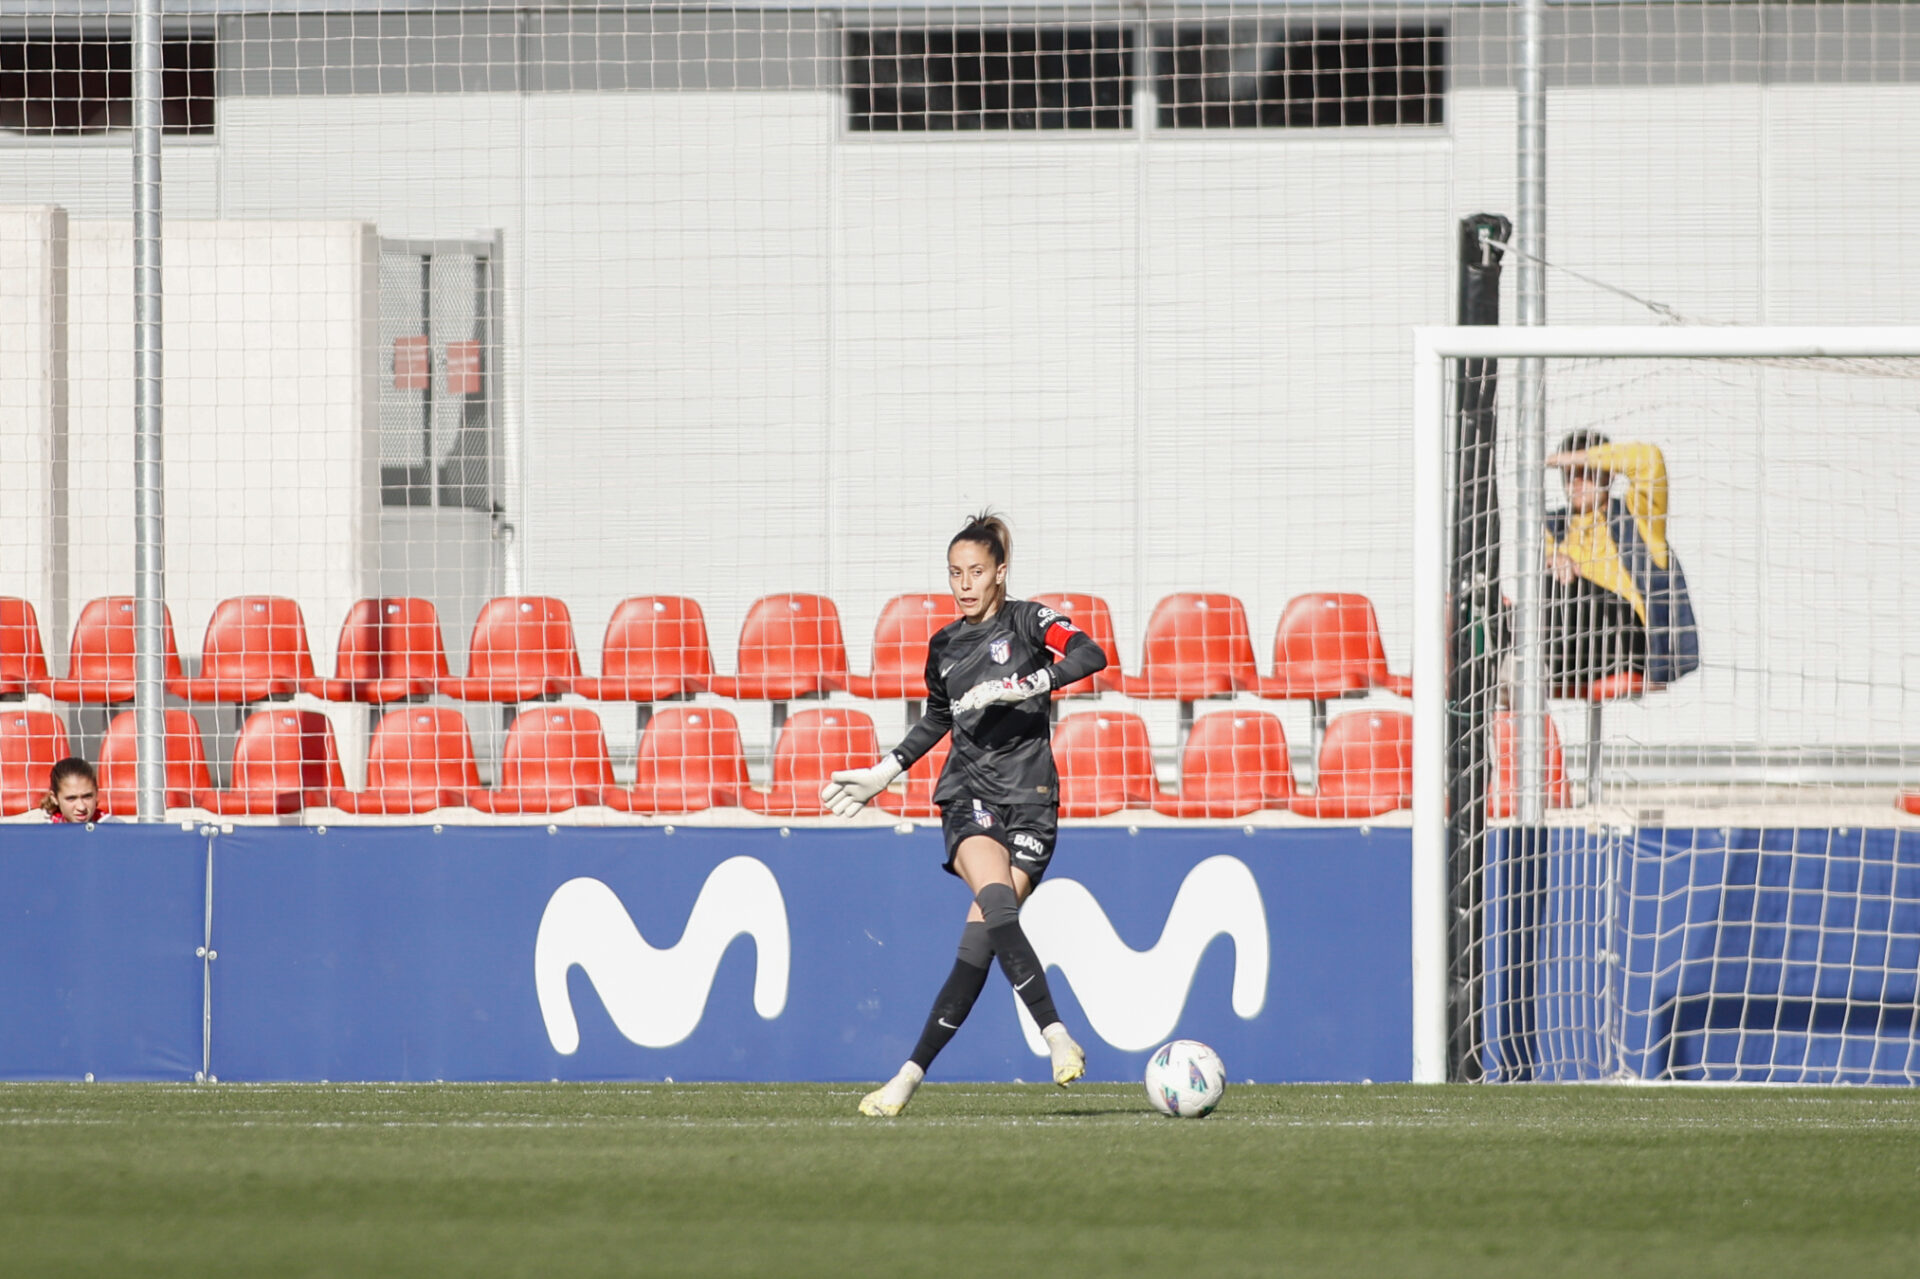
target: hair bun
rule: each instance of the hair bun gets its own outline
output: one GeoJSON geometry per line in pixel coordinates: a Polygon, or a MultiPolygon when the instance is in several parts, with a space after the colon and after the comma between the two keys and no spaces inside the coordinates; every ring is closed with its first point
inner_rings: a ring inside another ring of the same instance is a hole
{"type": "Polygon", "coordinates": [[[964,527],[951,541],[949,545],[962,541],[976,542],[987,546],[994,556],[996,563],[1005,564],[1010,559],[1011,543],[1011,531],[1005,519],[989,508],[985,508],[969,517],[964,527]]]}

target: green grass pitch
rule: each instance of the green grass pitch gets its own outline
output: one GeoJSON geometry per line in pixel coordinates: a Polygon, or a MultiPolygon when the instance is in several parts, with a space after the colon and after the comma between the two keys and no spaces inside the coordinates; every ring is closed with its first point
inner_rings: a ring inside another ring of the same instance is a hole
{"type": "Polygon", "coordinates": [[[1150,1114],[1137,1087],[929,1086],[899,1121],[858,1118],[852,1085],[656,1085],[0,1086],[0,1273],[14,1276],[386,1276],[1120,1276],[1160,1269],[1201,1276],[1904,1275],[1920,1274],[1920,1091],[1342,1086],[1233,1088],[1213,1118],[1174,1122],[1150,1114]]]}

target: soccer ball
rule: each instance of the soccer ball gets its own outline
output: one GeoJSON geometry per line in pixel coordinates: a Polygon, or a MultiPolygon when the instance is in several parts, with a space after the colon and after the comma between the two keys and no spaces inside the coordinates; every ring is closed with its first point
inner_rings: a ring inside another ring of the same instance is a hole
{"type": "Polygon", "coordinates": [[[1203,1117],[1212,1112],[1219,1103],[1226,1089],[1226,1070],[1220,1057],[1209,1046],[1194,1040],[1177,1040],[1164,1045],[1153,1053],[1147,1065],[1144,1082],[1148,1098],[1156,1110],[1173,1117],[1203,1117]]]}

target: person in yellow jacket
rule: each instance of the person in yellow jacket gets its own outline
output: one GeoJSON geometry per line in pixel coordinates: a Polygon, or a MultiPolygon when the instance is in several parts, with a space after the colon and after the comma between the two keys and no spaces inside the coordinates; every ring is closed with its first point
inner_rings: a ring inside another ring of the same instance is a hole
{"type": "Polygon", "coordinates": [[[1570,431],[1545,464],[1562,472],[1569,507],[1548,515],[1546,549],[1549,576],[1544,600],[1548,674],[1555,687],[1572,694],[1602,676],[1632,671],[1642,673],[1649,685],[1663,685],[1698,668],[1698,633],[1684,572],[1667,536],[1668,480],[1664,457],[1657,446],[1645,443],[1614,443],[1598,431],[1570,431]],[[1616,475],[1626,480],[1625,496],[1611,493],[1616,475]]]}

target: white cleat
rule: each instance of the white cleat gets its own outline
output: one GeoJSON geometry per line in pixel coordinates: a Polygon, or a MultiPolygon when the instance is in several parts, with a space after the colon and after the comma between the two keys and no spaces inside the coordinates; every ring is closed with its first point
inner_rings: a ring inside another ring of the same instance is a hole
{"type": "Polygon", "coordinates": [[[902,1066],[898,1073],[883,1086],[862,1098],[858,1107],[859,1113],[871,1117],[895,1117],[902,1113],[925,1077],[922,1069],[911,1061],[902,1066]]]}
{"type": "Polygon", "coordinates": [[[1056,1022],[1045,1028],[1042,1033],[1050,1051],[1053,1079],[1057,1086],[1065,1087],[1085,1074],[1085,1055],[1080,1046],[1073,1040],[1063,1024],[1056,1022]]]}

